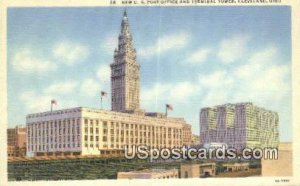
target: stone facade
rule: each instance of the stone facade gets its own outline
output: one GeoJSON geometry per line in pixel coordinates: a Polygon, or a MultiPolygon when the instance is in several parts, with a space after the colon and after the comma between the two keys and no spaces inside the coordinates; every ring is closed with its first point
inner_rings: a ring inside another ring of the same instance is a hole
{"type": "Polygon", "coordinates": [[[180,178],[197,178],[209,176],[215,176],[216,174],[216,164],[214,163],[204,163],[200,164],[182,164],[180,167],[180,178]]]}
{"type": "Polygon", "coordinates": [[[223,163],[224,171],[232,172],[241,171],[245,171],[249,170],[249,163],[225,163],[224,165],[223,163]]]}
{"type": "Polygon", "coordinates": [[[110,65],[111,69],[111,78],[112,110],[120,112],[129,111],[134,111],[139,109],[140,79],[140,66],[137,62],[136,51],[133,47],[132,34],[131,36],[128,19],[126,11],[125,10],[123,19],[121,25],[121,32],[118,38],[118,48],[114,52],[114,62],[110,65]]]}
{"type": "Polygon", "coordinates": [[[272,147],[278,147],[279,139],[278,127],[279,121],[278,113],[262,108],[256,106],[251,103],[239,103],[237,104],[227,104],[209,108],[202,108],[200,114],[200,136],[202,144],[217,143],[225,143],[229,147],[233,147],[237,149],[237,150],[241,150],[246,147],[250,148],[261,147],[259,148],[272,147]]]}
{"type": "Polygon", "coordinates": [[[18,127],[7,129],[7,153],[8,157],[22,157],[26,155],[26,128],[17,126],[18,127]]]}
{"type": "Polygon", "coordinates": [[[176,169],[168,169],[170,170],[162,169],[147,169],[145,170],[136,171],[126,172],[118,172],[117,178],[120,179],[165,179],[178,178],[178,170],[176,169]]]}
{"type": "Polygon", "coordinates": [[[149,116],[109,111],[99,109],[85,108],[79,107],[77,108],[67,109],[50,112],[46,112],[33,114],[29,114],[26,119],[27,127],[27,148],[28,156],[34,156],[39,154],[46,155],[71,153],[75,155],[99,155],[104,154],[108,151],[114,151],[118,152],[123,151],[125,145],[129,146],[138,145],[145,145],[158,148],[165,147],[171,148],[174,147],[179,147],[183,145],[190,145],[191,139],[190,125],[186,124],[183,118],[160,118],[155,116],[149,116]]]}

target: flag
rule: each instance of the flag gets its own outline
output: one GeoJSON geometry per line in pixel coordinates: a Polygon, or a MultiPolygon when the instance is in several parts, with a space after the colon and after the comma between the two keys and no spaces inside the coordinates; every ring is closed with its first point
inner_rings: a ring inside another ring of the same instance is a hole
{"type": "Polygon", "coordinates": [[[107,92],[103,91],[101,91],[101,96],[107,96],[107,92]]]}
{"type": "Polygon", "coordinates": [[[57,101],[53,99],[51,100],[51,104],[53,104],[57,105],[57,101]]]}
{"type": "Polygon", "coordinates": [[[172,105],[168,104],[166,104],[167,111],[168,110],[174,111],[173,110],[173,109],[172,105]]]}

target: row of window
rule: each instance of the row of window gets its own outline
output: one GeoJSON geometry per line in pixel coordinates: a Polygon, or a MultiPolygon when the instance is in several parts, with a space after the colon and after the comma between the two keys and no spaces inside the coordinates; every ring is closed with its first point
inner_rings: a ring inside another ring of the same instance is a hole
{"type": "MultiPolygon", "coordinates": [[[[107,121],[103,121],[102,123],[102,127],[105,128],[111,127],[110,128],[112,129],[116,127],[117,128],[121,127],[123,130],[123,128],[128,129],[135,129],[146,130],[155,131],[156,128],[156,131],[163,131],[165,132],[167,128],[169,133],[170,131],[171,133],[172,129],[173,128],[161,127],[163,126],[158,127],[152,126],[143,125],[133,124],[120,123],[116,122],[110,122],[110,126],[109,123],[107,121]]],[[[89,124],[90,126],[90,128],[94,128],[90,125],[95,125],[93,124],[95,123],[97,127],[99,123],[99,121],[97,120],[93,120],[85,119],[84,121],[85,125],[85,129],[86,127],[87,129],[89,124]]],[[[176,127],[173,131],[176,133],[180,133],[181,131],[181,129],[176,129],[176,127]]]]}
{"type": "Polygon", "coordinates": [[[64,119],[66,120],[61,120],[49,121],[34,123],[28,124],[29,129],[31,127],[39,129],[44,128],[46,129],[51,128],[62,128],[79,127],[80,125],[80,119],[64,119]]]}
{"type": "Polygon", "coordinates": [[[75,148],[80,147],[80,143],[64,144],[59,143],[61,144],[57,144],[41,145],[28,145],[28,151],[43,151],[55,149],[70,148],[75,148]]]}
{"type": "Polygon", "coordinates": [[[52,138],[54,137],[47,138],[49,137],[45,138],[28,138],[28,142],[31,144],[36,143],[42,143],[55,142],[59,141],[60,142],[64,141],[63,142],[80,141],[80,137],[79,135],[77,136],[62,136],[56,137],[52,138]]]}
{"type": "MultiPolygon", "coordinates": [[[[133,145],[127,145],[121,144],[123,145],[115,144],[117,145],[111,144],[112,145],[103,144],[103,149],[110,148],[119,148],[124,149],[126,145],[127,147],[131,146],[133,145]]],[[[100,145],[98,144],[89,144],[85,143],[84,147],[87,148],[99,148],[100,145]]],[[[164,144],[160,144],[162,145],[153,145],[150,147],[160,147],[164,148],[162,147],[166,148],[166,145],[164,144]]],[[[179,148],[180,146],[180,144],[176,144],[176,145],[172,147],[176,147],[179,148]]],[[[169,145],[171,145],[170,143],[169,145]]]]}
{"type": "Polygon", "coordinates": [[[31,130],[28,130],[28,131],[27,135],[32,137],[43,136],[45,135],[48,136],[48,134],[53,135],[74,134],[80,134],[80,128],[74,129],[76,128],[71,128],[70,130],[69,127],[66,131],[66,129],[62,129],[56,130],[58,129],[42,130],[36,130],[31,132],[31,130]]]}

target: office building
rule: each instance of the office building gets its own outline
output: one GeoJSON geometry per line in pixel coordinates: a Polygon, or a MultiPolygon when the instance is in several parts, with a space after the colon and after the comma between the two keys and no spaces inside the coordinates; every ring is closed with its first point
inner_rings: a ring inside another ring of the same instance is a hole
{"type": "Polygon", "coordinates": [[[278,147],[279,139],[278,127],[279,123],[279,118],[277,113],[263,108],[258,107],[251,103],[240,103],[236,104],[229,104],[221,105],[213,107],[202,108],[200,114],[200,135],[202,144],[218,143],[227,144],[228,147],[233,147],[237,149],[237,150],[241,150],[246,147],[253,148],[278,147]]]}
{"type": "Polygon", "coordinates": [[[21,126],[17,126],[14,128],[8,128],[7,131],[7,153],[8,157],[22,157],[26,155],[26,128],[21,126]]]}
{"type": "Polygon", "coordinates": [[[185,122],[184,118],[177,118],[167,117],[164,113],[150,112],[146,112],[139,107],[140,87],[139,78],[140,74],[139,70],[140,66],[137,62],[136,57],[136,52],[133,47],[132,38],[129,27],[129,23],[126,11],[125,10],[121,25],[121,32],[118,38],[119,40],[118,47],[114,53],[114,61],[111,65],[111,85],[112,111],[81,107],[52,111],[28,114],[26,118],[27,130],[27,146],[28,156],[45,155],[91,155],[114,154],[121,154],[124,150],[124,146],[143,145],[160,148],[163,147],[178,147],[191,144],[191,126],[185,122]]]}

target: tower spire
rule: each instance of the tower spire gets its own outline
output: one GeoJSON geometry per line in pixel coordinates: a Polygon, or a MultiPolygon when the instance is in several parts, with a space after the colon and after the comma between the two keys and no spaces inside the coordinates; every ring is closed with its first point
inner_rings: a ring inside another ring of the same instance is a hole
{"type": "Polygon", "coordinates": [[[129,23],[127,15],[127,12],[125,8],[123,15],[123,17],[121,25],[121,35],[123,35],[125,37],[131,37],[130,29],[129,27],[129,23]]]}
{"type": "Polygon", "coordinates": [[[136,56],[136,51],[133,45],[132,36],[130,30],[128,18],[126,9],[125,8],[123,15],[121,26],[121,31],[118,38],[118,48],[114,52],[114,61],[111,65],[111,76],[112,106],[112,110],[121,112],[131,110],[139,109],[140,77],[140,66],[137,61],[136,56]]]}
{"type": "Polygon", "coordinates": [[[127,14],[126,7],[124,11],[123,17],[127,17],[127,14]]]}

